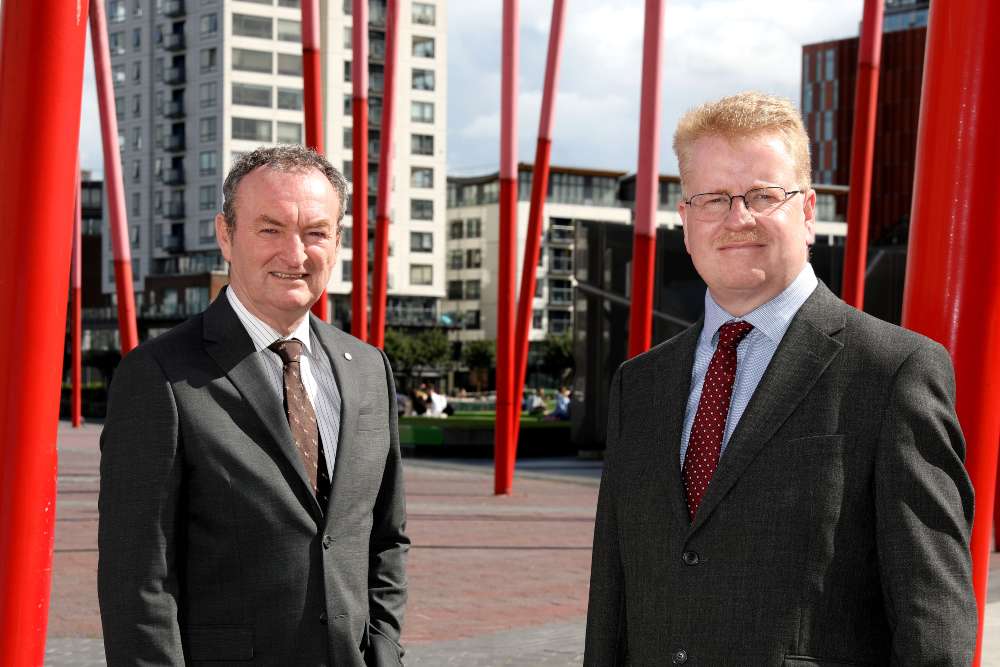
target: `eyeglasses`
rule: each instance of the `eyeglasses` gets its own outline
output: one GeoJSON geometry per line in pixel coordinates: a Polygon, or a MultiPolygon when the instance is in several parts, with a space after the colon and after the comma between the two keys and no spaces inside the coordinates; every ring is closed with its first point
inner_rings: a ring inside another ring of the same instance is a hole
{"type": "Polygon", "coordinates": [[[722,220],[729,214],[734,199],[743,199],[745,207],[754,214],[767,215],[773,213],[785,200],[802,191],[787,191],[779,187],[765,187],[750,190],[743,195],[732,196],[726,193],[706,193],[693,196],[683,203],[691,207],[694,219],[705,222],[717,222],[722,220]]]}

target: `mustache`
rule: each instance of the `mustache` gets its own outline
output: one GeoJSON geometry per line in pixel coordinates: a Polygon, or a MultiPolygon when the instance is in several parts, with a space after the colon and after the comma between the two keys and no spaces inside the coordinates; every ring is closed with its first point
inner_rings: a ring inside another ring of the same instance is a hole
{"type": "Polygon", "coordinates": [[[724,232],[714,239],[712,243],[713,248],[717,249],[728,245],[749,242],[767,244],[771,242],[771,237],[757,226],[752,229],[738,232],[730,231],[724,232]]]}

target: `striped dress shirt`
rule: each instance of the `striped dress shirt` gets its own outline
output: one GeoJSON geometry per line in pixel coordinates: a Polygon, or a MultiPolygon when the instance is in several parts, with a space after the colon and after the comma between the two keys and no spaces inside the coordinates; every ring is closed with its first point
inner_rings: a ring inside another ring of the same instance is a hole
{"type": "Polygon", "coordinates": [[[754,325],[754,329],[737,346],[737,368],[731,402],[720,452],[721,458],[732,434],[793,318],[819,283],[810,264],[807,263],[790,286],[776,297],[741,318],[735,318],[717,304],[712,297],[710,291],[706,289],[704,327],[699,337],[691,380],[691,389],[685,415],[680,452],[680,464],[682,469],[706,374],[718,341],[719,329],[727,323],[742,320],[754,325]]]}
{"type": "Polygon", "coordinates": [[[330,361],[323,347],[318,343],[312,345],[310,333],[310,319],[308,315],[294,332],[284,337],[249,311],[242,303],[232,288],[226,287],[226,296],[253,341],[259,357],[275,392],[283,404],[283,364],[279,356],[268,348],[274,341],[295,338],[303,343],[303,352],[300,362],[302,380],[315,412],[328,469],[329,478],[333,480],[333,471],[336,459],[340,423],[341,399],[330,361]]]}

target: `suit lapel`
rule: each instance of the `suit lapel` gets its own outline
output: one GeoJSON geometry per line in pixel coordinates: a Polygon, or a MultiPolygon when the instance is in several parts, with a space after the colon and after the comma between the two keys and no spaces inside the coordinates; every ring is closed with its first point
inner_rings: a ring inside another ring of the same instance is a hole
{"type": "Polygon", "coordinates": [[[843,347],[843,343],[830,336],[843,329],[846,306],[821,283],[793,318],[728,443],[690,529],[694,531],[705,522],[757,455],[794,411],[843,347]]]}
{"type": "MultiPolygon", "coordinates": [[[[290,430],[282,402],[272,387],[252,340],[224,294],[220,294],[205,313],[204,326],[204,335],[208,342],[206,348],[208,353],[216,362],[263,423],[266,429],[296,472],[308,491],[310,497],[315,498],[298,450],[290,430]]],[[[319,510],[319,505],[314,501],[315,507],[319,510]]]]}

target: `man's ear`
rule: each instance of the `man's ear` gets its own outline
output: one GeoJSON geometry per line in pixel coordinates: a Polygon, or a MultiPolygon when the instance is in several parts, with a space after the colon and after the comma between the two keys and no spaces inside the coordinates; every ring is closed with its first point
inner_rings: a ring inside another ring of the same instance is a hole
{"type": "Polygon", "coordinates": [[[216,216],[215,223],[215,229],[218,242],[224,258],[228,263],[231,263],[231,249],[232,241],[229,234],[225,216],[221,213],[216,216]]]}
{"type": "Polygon", "coordinates": [[[804,194],[804,220],[807,242],[808,246],[815,242],[815,224],[816,202],[817,196],[815,190],[811,189],[804,194]]]}
{"type": "Polygon", "coordinates": [[[681,219],[685,247],[690,256],[691,253],[688,238],[687,211],[686,206],[682,200],[677,202],[677,209],[681,219]]]}

